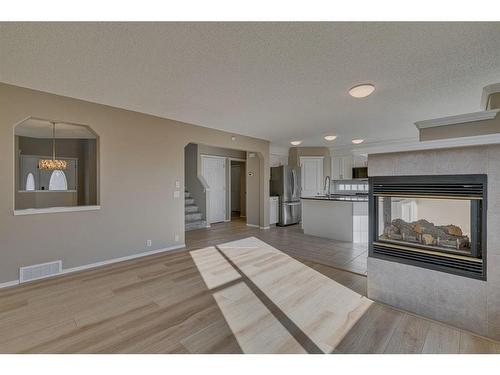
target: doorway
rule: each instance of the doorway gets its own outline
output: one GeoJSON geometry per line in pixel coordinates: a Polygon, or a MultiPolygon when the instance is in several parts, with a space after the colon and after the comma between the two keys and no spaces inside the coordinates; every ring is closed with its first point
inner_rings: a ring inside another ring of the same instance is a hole
{"type": "Polygon", "coordinates": [[[323,189],[322,183],[323,177],[323,157],[300,157],[301,173],[302,192],[302,196],[315,196],[322,193],[323,189]]]}
{"type": "Polygon", "coordinates": [[[208,195],[209,199],[209,216],[207,220],[209,224],[225,221],[226,213],[226,167],[226,158],[222,157],[205,155],[201,155],[201,167],[202,175],[210,188],[210,191],[208,195]]]}
{"type": "Polygon", "coordinates": [[[230,220],[242,217],[246,217],[246,165],[245,161],[241,160],[237,160],[231,159],[230,164],[230,220]]]}

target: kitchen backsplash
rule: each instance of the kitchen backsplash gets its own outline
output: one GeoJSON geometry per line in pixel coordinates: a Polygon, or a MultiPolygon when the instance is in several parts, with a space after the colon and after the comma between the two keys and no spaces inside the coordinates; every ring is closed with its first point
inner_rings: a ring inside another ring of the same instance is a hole
{"type": "Polygon", "coordinates": [[[331,192],[333,194],[368,194],[368,180],[362,180],[354,179],[352,180],[336,180],[332,181],[331,192]]]}

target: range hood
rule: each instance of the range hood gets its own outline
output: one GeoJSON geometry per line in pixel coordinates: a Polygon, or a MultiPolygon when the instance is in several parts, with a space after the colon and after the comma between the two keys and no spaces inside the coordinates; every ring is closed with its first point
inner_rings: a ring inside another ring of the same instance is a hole
{"type": "Polygon", "coordinates": [[[415,125],[419,131],[420,141],[424,141],[474,136],[500,133],[500,83],[487,86],[483,89],[481,104],[482,111],[434,119],[415,122],[415,125]]]}

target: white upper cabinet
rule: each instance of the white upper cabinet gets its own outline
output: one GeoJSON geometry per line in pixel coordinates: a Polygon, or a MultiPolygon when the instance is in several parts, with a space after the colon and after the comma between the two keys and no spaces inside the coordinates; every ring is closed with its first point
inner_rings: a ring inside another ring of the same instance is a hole
{"type": "Polygon", "coordinates": [[[367,167],[367,157],[365,156],[360,155],[356,155],[354,156],[353,157],[353,166],[357,168],[362,167],[367,167]]]}
{"type": "Polygon", "coordinates": [[[356,155],[354,156],[336,156],[332,157],[332,179],[335,180],[352,179],[352,168],[357,167],[367,167],[367,157],[360,155],[356,155]]]}
{"type": "Polygon", "coordinates": [[[332,179],[336,180],[343,179],[352,179],[353,157],[351,156],[340,156],[338,157],[332,157],[332,179]]]}

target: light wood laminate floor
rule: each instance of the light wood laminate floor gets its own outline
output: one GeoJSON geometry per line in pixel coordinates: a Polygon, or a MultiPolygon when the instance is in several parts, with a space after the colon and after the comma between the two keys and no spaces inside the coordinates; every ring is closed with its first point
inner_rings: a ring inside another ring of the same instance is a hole
{"type": "MultiPolygon", "coordinates": [[[[345,244],[335,245],[335,255],[324,252],[330,245],[321,240],[302,235],[297,227],[263,230],[247,227],[241,221],[214,225],[212,229],[187,232],[187,250],[160,254],[1,290],[0,295],[0,353],[211,353],[278,352],[314,353],[331,351],[338,353],[500,353],[500,344],[455,328],[394,309],[375,302],[370,304],[358,320],[353,320],[345,332],[325,338],[314,327],[324,322],[313,317],[306,321],[300,309],[311,310],[311,299],[298,288],[292,303],[272,287],[255,267],[265,267],[266,260],[244,259],[222,244],[253,236],[297,259],[307,268],[291,263],[299,275],[311,275],[312,279],[318,278],[312,269],[361,295],[366,295],[366,277],[334,267],[344,251],[348,253],[343,259],[347,259],[357,250],[345,244]],[[207,255],[199,251],[206,248],[211,249],[207,255]]],[[[289,261],[276,250],[272,255],[274,264],[266,270],[274,279],[279,278],[280,261],[289,261]]],[[[286,291],[293,294],[294,271],[290,268],[284,276],[287,281],[286,291]]]]}
{"type": "Polygon", "coordinates": [[[360,274],[366,276],[368,247],[366,243],[357,244],[349,242],[338,241],[304,234],[299,225],[280,227],[273,226],[268,230],[262,230],[246,226],[245,222],[240,219],[225,223],[215,224],[210,228],[187,232],[186,241],[187,246],[192,248],[218,244],[229,241],[251,236],[255,236],[272,246],[296,258],[307,260],[360,274]]]}

